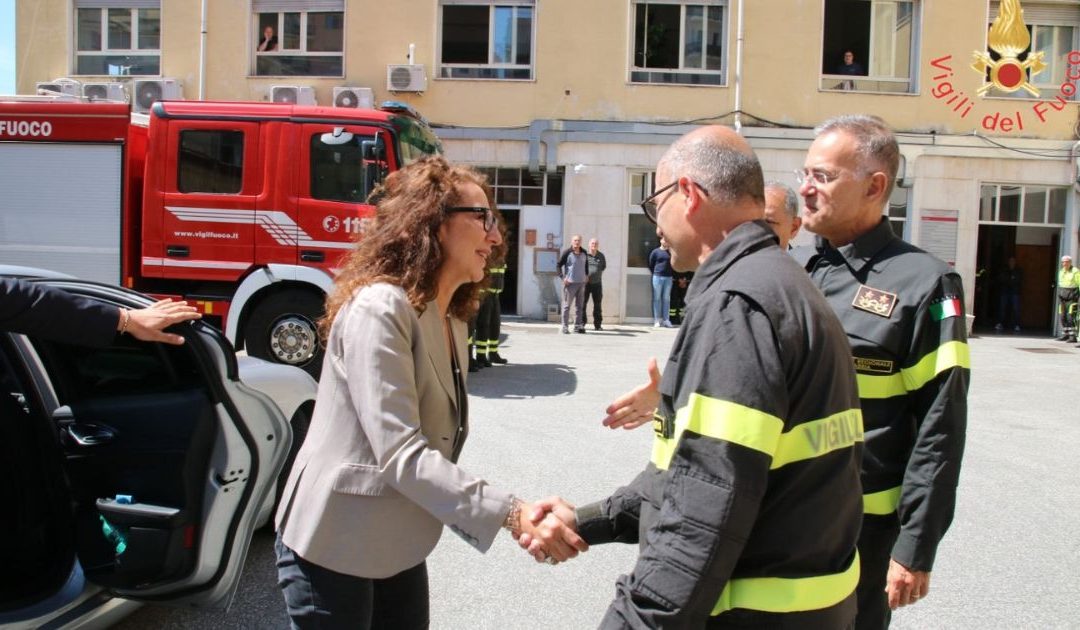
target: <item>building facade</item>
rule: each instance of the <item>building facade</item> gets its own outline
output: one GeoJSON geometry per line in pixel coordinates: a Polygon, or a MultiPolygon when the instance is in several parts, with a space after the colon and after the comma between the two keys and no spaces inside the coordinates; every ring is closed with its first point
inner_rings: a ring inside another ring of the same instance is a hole
{"type": "Polygon", "coordinates": [[[838,113],[871,113],[881,116],[897,131],[903,155],[897,190],[887,211],[898,234],[954,264],[965,281],[968,311],[990,326],[997,319],[996,275],[1013,255],[1025,271],[1023,326],[1050,330],[1055,306],[1051,287],[1058,257],[1077,253],[1080,49],[1080,1],[774,0],[493,0],[242,0],[235,2],[176,0],[18,0],[17,9],[18,92],[33,93],[37,84],[65,76],[86,83],[168,78],[174,96],[222,100],[312,99],[326,106],[347,98],[406,101],[435,125],[450,158],[486,169],[512,231],[504,309],[540,319],[559,301],[552,260],[573,234],[598,238],[608,262],[603,308],[615,322],[651,320],[647,255],[658,239],[635,203],[652,190],[652,169],[668,143],[695,125],[714,122],[736,125],[755,147],[768,178],[794,183],[816,124],[838,113]]]}

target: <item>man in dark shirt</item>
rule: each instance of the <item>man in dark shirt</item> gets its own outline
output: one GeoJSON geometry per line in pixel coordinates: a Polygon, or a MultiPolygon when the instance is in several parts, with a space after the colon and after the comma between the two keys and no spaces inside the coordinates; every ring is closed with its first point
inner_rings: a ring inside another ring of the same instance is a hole
{"type": "Polygon", "coordinates": [[[583,308],[583,323],[588,325],[588,304],[591,298],[593,304],[593,319],[594,329],[598,331],[602,330],[602,307],[603,291],[601,274],[606,268],[606,258],[598,248],[598,240],[594,238],[589,241],[587,257],[589,271],[585,291],[585,296],[583,308]]]}
{"type": "Polygon", "coordinates": [[[995,328],[998,332],[1011,327],[1014,332],[1020,332],[1020,299],[1023,281],[1023,270],[1017,266],[1015,257],[1009,256],[1006,267],[998,276],[999,292],[999,318],[995,328]]]}

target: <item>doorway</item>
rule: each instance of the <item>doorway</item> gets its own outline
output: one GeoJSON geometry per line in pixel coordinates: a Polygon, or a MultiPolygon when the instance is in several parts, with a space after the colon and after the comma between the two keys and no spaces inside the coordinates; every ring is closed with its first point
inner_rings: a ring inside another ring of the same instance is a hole
{"type": "Polygon", "coordinates": [[[991,332],[1001,317],[1001,278],[1010,257],[1015,257],[1017,267],[1023,271],[1020,300],[1020,324],[1025,333],[1049,334],[1053,327],[1055,298],[1054,293],[1056,262],[1060,238],[1060,229],[1052,227],[1035,227],[1008,225],[979,225],[974,310],[976,331],[991,332]]]}
{"type": "Polygon", "coordinates": [[[504,289],[500,296],[500,303],[501,313],[505,315],[518,315],[518,272],[520,268],[519,255],[519,244],[518,240],[520,220],[520,209],[498,208],[506,223],[506,233],[505,237],[508,248],[506,259],[507,268],[504,279],[504,289]]]}

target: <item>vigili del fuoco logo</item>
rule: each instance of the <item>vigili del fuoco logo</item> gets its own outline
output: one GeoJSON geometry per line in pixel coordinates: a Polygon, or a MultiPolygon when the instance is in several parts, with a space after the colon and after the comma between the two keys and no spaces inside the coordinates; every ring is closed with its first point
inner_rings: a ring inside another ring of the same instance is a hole
{"type": "MultiPolygon", "coordinates": [[[[984,97],[993,89],[1001,93],[1009,94],[1022,90],[1039,101],[1030,104],[1030,111],[1024,111],[1025,104],[1014,110],[1006,111],[995,108],[982,117],[981,126],[988,131],[1021,132],[1029,125],[1045,123],[1052,113],[1063,111],[1077,91],[1076,81],[1080,81],[1080,51],[1071,51],[1066,56],[1067,65],[1065,79],[1051,99],[1045,99],[1038,88],[1032,84],[1032,79],[1047,69],[1043,51],[1031,50],[1031,34],[1027,28],[1020,0],[1001,0],[998,14],[989,28],[987,40],[989,49],[996,55],[997,59],[983,51],[975,51],[971,70],[984,80],[975,92],[978,97],[984,97]]],[[[930,93],[962,118],[966,118],[976,109],[977,101],[954,85],[953,56],[948,55],[930,60],[934,84],[930,93]]]]}

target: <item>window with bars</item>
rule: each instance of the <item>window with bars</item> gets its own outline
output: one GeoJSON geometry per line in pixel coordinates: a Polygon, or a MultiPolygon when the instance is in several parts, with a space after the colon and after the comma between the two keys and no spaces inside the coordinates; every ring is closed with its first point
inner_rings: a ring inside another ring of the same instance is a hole
{"type": "Polygon", "coordinates": [[[111,7],[81,7],[76,4],[75,27],[75,51],[74,73],[78,75],[137,76],[157,76],[161,75],[160,50],[161,26],[160,7],[136,8],[123,6],[111,7]]]}
{"type": "Polygon", "coordinates": [[[630,82],[708,85],[725,85],[726,55],[725,41],[727,1],[695,2],[651,2],[644,0],[633,0],[632,5],[633,34],[634,39],[630,75],[630,82]]]}
{"type": "Polygon", "coordinates": [[[440,4],[440,55],[439,76],[443,78],[528,80],[533,78],[533,47],[535,20],[534,1],[462,2],[455,0],[443,0],[440,4]]]}
{"type": "Polygon", "coordinates": [[[343,76],[344,24],[344,11],[321,11],[299,10],[295,11],[261,12],[256,13],[255,74],[259,76],[343,76]]]}
{"type": "Polygon", "coordinates": [[[513,167],[480,167],[476,169],[486,176],[489,184],[492,187],[497,206],[554,205],[562,205],[563,172],[561,168],[554,172],[532,173],[527,168],[513,167]]]}
{"type": "Polygon", "coordinates": [[[1064,226],[1069,187],[1058,187],[1000,184],[983,184],[981,191],[979,223],[990,223],[1020,225],[1037,225],[1059,227],[1064,226]]]}

